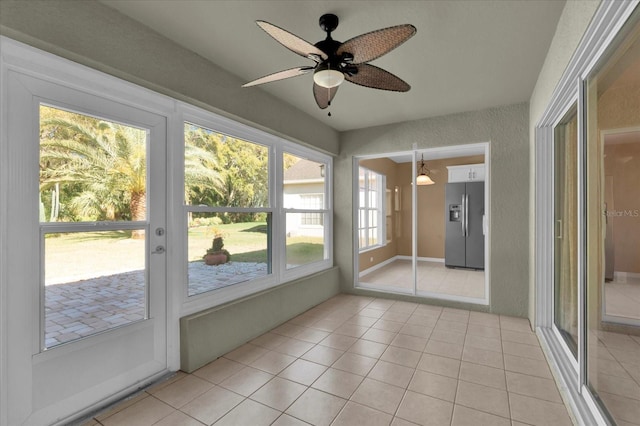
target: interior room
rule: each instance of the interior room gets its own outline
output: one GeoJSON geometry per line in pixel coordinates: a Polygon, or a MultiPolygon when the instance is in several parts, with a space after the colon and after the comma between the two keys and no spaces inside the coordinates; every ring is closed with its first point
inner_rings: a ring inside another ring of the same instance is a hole
{"type": "Polygon", "coordinates": [[[242,425],[640,425],[640,1],[314,1],[0,0],[0,426],[35,425],[242,425]]]}

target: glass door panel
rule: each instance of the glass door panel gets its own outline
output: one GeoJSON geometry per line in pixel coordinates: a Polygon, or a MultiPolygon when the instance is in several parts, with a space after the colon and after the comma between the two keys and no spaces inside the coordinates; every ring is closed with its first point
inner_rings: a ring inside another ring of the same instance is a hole
{"type": "Polygon", "coordinates": [[[554,129],[554,218],[555,228],[554,251],[554,323],[574,357],[577,358],[578,330],[578,273],[577,196],[577,106],[574,105],[554,129]]]}
{"type": "Polygon", "coordinates": [[[617,424],[638,424],[640,401],[640,187],[638,183],[640,179],[640,10],[636,10],[617,37],[609,51],[601,61],[587,81],[587,316],[587,384],[606,414],[617,424]]]}

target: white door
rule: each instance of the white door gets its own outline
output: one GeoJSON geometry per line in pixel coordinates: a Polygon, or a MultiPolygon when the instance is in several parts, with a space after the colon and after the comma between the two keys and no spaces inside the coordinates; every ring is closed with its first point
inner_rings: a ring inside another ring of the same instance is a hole
{"type": "Polygon", "coordinates": [[[99,85],[73,88],[19,71],[9,70],[4,73],[7,100],[7,179],[5,188],[9,201],[6,207],[7,221],[6,314],[9,321],[6,335],[7,419],[9,425],[62,423],[103,401],[122,396],[167,371],[165,234],[166,210],[166,117],[115,100],[115,95],[99,85]]]}

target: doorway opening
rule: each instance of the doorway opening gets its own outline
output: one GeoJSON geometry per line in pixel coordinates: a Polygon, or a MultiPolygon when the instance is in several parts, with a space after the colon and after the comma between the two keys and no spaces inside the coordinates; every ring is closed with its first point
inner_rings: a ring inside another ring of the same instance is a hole
{"type": "Polygon", "coordinates": [[[489,298],[488,280],[489,186],[489,143],[481,143],[461,146],[420,150],[354,158],[354,172],[355,216],[358,227],[355,245],[355,287],[377,291],[482,304],[488,304],[489,298]],[[419,175],[427,175],[432,183],[420,184],[419,175]]]}

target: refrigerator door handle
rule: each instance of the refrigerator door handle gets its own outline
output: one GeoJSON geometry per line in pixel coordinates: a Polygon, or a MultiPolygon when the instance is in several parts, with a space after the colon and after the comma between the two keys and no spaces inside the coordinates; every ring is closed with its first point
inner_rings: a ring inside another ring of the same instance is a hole
{"type": "Polygon", "coordinates": [[[465,194],[463,194],[461,198],[461,222],[460,220],[462,236],[464,237],[465,235],[465,219],[466,219],[464,215],[465,215],[465,194]]]}
{"type": "Polygon", "coordinates": [[[464,206],[465,211],[464,214],[464,225],[465,229],[464,234],[465,236],[469,236],[468,222],[469,212],[469,196],[468,194],[464,194],[465,201],[464,206]]]}

